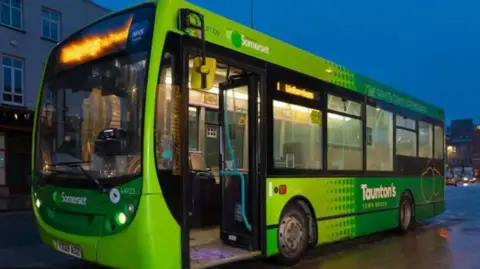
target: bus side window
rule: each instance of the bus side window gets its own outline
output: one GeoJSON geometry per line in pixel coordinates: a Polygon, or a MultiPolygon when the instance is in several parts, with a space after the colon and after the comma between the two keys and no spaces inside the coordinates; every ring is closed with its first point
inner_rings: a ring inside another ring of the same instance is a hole
{"type": "Polygon", "coordinates": [[[175,146],[176,142],[172,131],[174,122],[173,121],[173,101],[175,97],[174,86],[172,86],[173,79],[172,68],[174,57],[171,53],[166,52],[163,58],[157,87],[155,117],[155,151],[157,163],[157,169],[162,170],[169,170],[174,168],[175,152],[175,146]]]}

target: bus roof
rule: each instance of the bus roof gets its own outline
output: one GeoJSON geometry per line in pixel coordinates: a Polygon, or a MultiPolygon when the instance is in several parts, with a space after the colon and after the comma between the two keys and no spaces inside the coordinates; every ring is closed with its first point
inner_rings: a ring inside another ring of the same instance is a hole
{"type": "Polygon", "coordinates": [[[363,94],[367,95],[376,99],[385,101],[434,118],[444,120],[444,111],[440,108],[399,91],[389,86],[374,80],[306,51],[257,31],[219,15],[193,5],[193,4],[182,1],[181,7],[185,7],[200,11],[205,16],[206,32],[206,39],[211,42],[240,52],[284,67],[363,94]]]}
{"type": "MultiPolygon", "coordinates": [[[[380,82],[374,80],[306,51],[287,43],[269,36],[246,26],[182,0],[175,0],[163,1],[146,1],[150,2],[157,2],[157,15],[163,18],[156,23],[160,23],[171,31],[179,33],[176,23],[179,8],[188,8],[198,11],[204,15],[206,29],[205,36],[207,41],[242,53],[310,76],[389,103],[441,120],[445,118],[443,109],[416,98],[380,82]]],[[[107,15],[99,20],[109,17],[117,13],[146,4],[141,3],[107,15]]]]}

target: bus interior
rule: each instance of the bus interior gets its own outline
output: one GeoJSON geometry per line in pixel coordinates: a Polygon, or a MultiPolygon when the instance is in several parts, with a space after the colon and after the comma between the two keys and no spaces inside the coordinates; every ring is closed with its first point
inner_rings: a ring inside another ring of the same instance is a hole
{"type": "MultiPolygon", "coordinates": [[[[232,177],[221,176],[220,160],[221,152],[225,157],[226,169],[232,170],[233,167],[247,178],[248,170],[249,139],[248,130],[248,86],[240,86],[224,92],[225,100],[225,114],[227,118],[229,143],[221,137],[222,127],[226,124],[219,116],[221,107],[220,102],[220,83],[227,81],[227,77],[242,76],[243,70],[217,62],[215,80],[210,90],[195,90],[189,87],[189,105],[188,129],[189,159],[192,197],[190,223],[190,258],[191,268],[204,268],[257,256],[261,253],[249,243],[237,245],[231,244],[224,234],[228,224],[232,225],[236,222],[243,226],[242,221],[227,220],[231,215],[225,203],[229,203],[227,196],[239,197],[239,188],[233,188],[228,196],[229,189],[226,183],[222,185],[222,180],[228,180],[232,177]],[[232,150],[230,157],[228,151],[229,145],[232,150]],[[223,140],[224,146],[220,146],[223,140]]],[[[193,66],[193,58],[188,65],[193,66]]],[[[240,227],[241,232],[248,233],[240,227]]],[[[166,79],[167,84],[169,79],[167,74],[166,79]]],[[[237,201],[229,201],[234,204],[237,201]]]]}

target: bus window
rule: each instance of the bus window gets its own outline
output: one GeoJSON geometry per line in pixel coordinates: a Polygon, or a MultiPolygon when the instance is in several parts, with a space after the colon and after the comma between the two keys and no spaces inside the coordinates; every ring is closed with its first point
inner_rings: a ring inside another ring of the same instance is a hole
{"type": "Polygon", "coordinates": [[[434,158],[437,159],[443,159],[443,153],[444,151],[443,142],[444,144],[443,128],[439,126],[435,126],[434,129],[434,142],[435,140],[434,149],[434,158]]]}
{"type": "Polygon", "coordinates": [[[402,116],[397,115],[396,118],[396,155],[400,155],[404,156],[415,157],[417,156],[417,134],[415,130],[416,126],[416,122],[414,120],[406,118],[402,116]]]}
{"type": "Polygon", "coordinates": [[[393,113],[375,107],[367,106],[367,128],[366,132],[367,162],[366,169],[370,171],[393,171],[393,113]]]}
{"type": "Polygon", "coordinates": [[[316,121],[312,121],[312,113],[317,115],[317,118],[321,119],[321,111],[278,101],[274,101],[274,168],[281,168],[312,169],[322,169],[322,163],[321,155],[322,151],[322,131],[320,122],[316,121]]]}
{"type": "Polygon", "coordinates": [[[205,112],[205,119],[204,123],[205,125],[205,129],[203,137],[204,137],[205,149],[204,155],[206,164],[207,167],[212,168],[219,168],[219,160],[220,148],[219,144],[220,138],[218,122],[218,113],[216,110],[206,109],[205,112]]]}
{"type": "MultiPolygon", "coordinates": [[[[247,87],[240,87],[235,89],[235,96],[232,92],[226,97],[227,109],[228,111],[225,116],[228,120],[229,126],[230,137],[233,155],[234,160],[231,159],[228,154],[225,157],[226,162],[231,161],[235,161],[238,169],[248,169],[248,127],[247,123],[248,115],[248,91],[247,87]]],[[[227,148],[227,144],[225,140],[225,148],[227,148]]]]}
{"type": "Polygon", "coordinates": [[[328,142],[327,155],[328,170],[362,170],[363,162],[363,141],[361,113],[361,104],[353,101],[345,101],[338,97],[330,95],[328,97],[328,105],[329,109],[343,113],[341,114],[333,113],[329,112],[327,115],[327,140],[328,142]],[[347,114],[352,115],[351,117],[342,114],[347,114]]]}
{"type": "Polygon", "coordinates": [[[346,100],[345,101],[341,98],[333,95],[329,95],[328,98],[328,109],[343,113],[346,113],[355,116],[361,116],[361,104],[357,102],[346,100]]]}
{"type": "Polygon", "coordinates": [[[433,140],[432,125],[428,123],[420,121],[419,122],[419,157],[430,158],[432,158],[433,154],[433,140]]]}
{"type": "Polygon", "coordinates": [[[198,144],[199,123],[198,120],[198,108],[194,107],[189,107],[189,113],[188,111],[189,116],[188,120],[189,126],[188,128],[189,132],[189,145],[188,147],[190,151],[196,151],[199,149],[198,144]]]}
{"type": "Polygon", "coordinates": [[[399,127],[412,130],[412,131],[415,130],[416,126],[416,121],[399,115],[397,115],[396,118],[396,126],[399,127]]]}
{"type": "Polygon", "coordinates": [[[175,144],[180,142],[174,140],[173,127],[173,117],[174,117],[172,100],[174,99],[174,87],[172,86],[173,82],[172,66],[174,59],[173,55],[167,52],[164,56],[162,63],[157,90],[157,95],[155,125],[155,149],[157,161],[157,169],[162,170],[168,170],[173,169],[174,163],[175,144]]]}

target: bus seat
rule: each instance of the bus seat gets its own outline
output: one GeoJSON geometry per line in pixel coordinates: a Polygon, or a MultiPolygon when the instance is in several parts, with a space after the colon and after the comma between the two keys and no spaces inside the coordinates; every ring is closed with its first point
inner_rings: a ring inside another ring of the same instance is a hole
{"type": "Polygon", "coordinates": [[[192,186],[192,214],[190,220],[192,228],[201,228],[218,225],[220,224],[221,196],[221,192],[220,185],[216,183],[215,178],[210,169],[207,168],[204,157],[202,152],[194,151],[196,152],[190,152],[189,157],[190,171],[191,171],[190,175],[192,186]]]}

